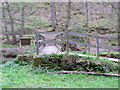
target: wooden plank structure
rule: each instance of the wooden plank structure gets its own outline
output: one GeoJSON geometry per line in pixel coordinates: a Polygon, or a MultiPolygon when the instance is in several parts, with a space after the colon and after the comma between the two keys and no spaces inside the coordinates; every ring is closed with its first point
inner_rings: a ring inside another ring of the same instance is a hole
{"type": "Polygon", "coordinates": [[[64,39],[64,33],[62,32],[36,32],[36,45],[37,55],[39,55],[39,50],[47,44],[51,44],[50,43],[55,45],[59,48],[60,48],[57,43],[61,43],[64,39]]]}
{"type": "MultiPolygon", "coordinates": [[[[99,53],[100,49],[99,51],[100,47],[101,49],[105,49],[110,51],[111,50],[116,52],[120,52],[120,49],[119,48],[117,49],[110,47],[100,46],[100,44],[99,40],[102,39],[110,40],[118,42],[118,38],[114,38],[109,36],[100,35],[90,34],[81,33],[75,32],[68,32],[67,35],[68,33],[67,37],[68,36],[67,38],[66,36],[66,32],[36,32],[36,40],[37,54],[39,54],[39,51],[40,47],[48,43],[55,43],[57,45],[61,43],[61,45],[59,46],[63,47],[62,43],[64,42],[65,43],[69,43],[79,45],[90,47],[96,47],[96,57],[99,58],[99,53]],[[91,37],[97,38],[96,39],[96,45],[89,44],[87,43],[83,43],[77,42],[70,40],[70,37],[71,35],[75,36],[84,37],[88,37],[86,36],[91,37]],[[50,35],[52,35],[52,38],[49,38],[50,35]],[[47,36],[49,39],[46,39],[47,36]],[[69,38],[69,42],[67,39],[69,38]]],[[[67,47],[66,47],[67,49],[69,48],[67,47]]]]}
{"type": "Polygon", "coordinates": [[[69,44],[70,43],[78,45],[81,45],[89,47],[96,47],[96,57],[99,58],[99,53],[100,49],[99,51],[100,47],[101,49],[105,49],[110,51],[111,50],[116,52],[120,52],[120,48],[118,47],[117,49],[110,47],[100,46],[100,44],[99,40],[101,39],[105,39],[111,41],[109,40],[113,41],[118,42],[118,38],[114,38],[109,36],[99,35],[91,34],[81,33],[73,32],[69,32],[69,37],[70,35],[82,37],[87,37],[87,36],[96,38],[96,45],[93,45],[86,43],[75,42],[71,40],[70,40],[69,44]]]}
{"type": "Polygon", "coordinates": [[[23,45],[31,45],[31,39],[33,38],[29,37],[21,37],[20,40],[20,47],[23,45]]]}

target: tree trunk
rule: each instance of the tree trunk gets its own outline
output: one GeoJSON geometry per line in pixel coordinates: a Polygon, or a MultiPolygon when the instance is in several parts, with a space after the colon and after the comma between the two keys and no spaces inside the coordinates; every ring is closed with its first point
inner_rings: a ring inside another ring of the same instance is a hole
{"type": "MultiPolygon", "coordinates": [[[[117,29],[118,37],[118,48],[120,52],[120,2],[118,2],[118,25],[117,29]]],[[[120,65],[120,64],[119,63],[119,65],[120,65]]]]}
{"type": "Polygon", "coordinates": [[[69,52],[69,41],[68,34],[69,30],[68,30],[70,19],[70,12],[71,2],[69,0],[68,5],[67,14],[66,27],[65,25],[66,33],[66,39],[67,37],[66,48],[67,52],[69,52]]]}
{"type": "Polygon", "coordinates": [[[113,12],[114,10],[118,18],[119,14],[119,11],[118,6],[119,6],[118,2],[108,2],[108,5],[112,6],[111,7],[111,14],[110,12],[111,16],[110,18],[114,17],[116,17],[112,15],[114,15],[113,12]]]}
{"type": "Polygon", "coordinates": [[[6,3],[7,8],[6,6],[6,8],[8,12],[9,20],[10,18],[11,29],[13,40],[13,44],[16,44],[17,42],[16,33],[15,35],[14,28],[14,21],[11,14],[10,7],[7,1],[6,3]]]}
{"type": "Polygon", "coordinates": [[[51,12],[51,22],[53,30],[58,30],[58,24],[56,16],[56,13],[55,2],[50,2],[51,12]]]}
{"type": "Polygon", "coordinates": [[[25,21],[24,22],[25,18],[24,20],[24,12],[25,14],[24,9],[25,8],[23,4],[23,7],[21,9],[21,15],[20,19],[21,23],[21,34],[19,35],[23,36],[25,33],[24,25],[25,21]]]}
{"type": "Polygon", "coordinates": [[[86,24],[85,24],[87,28],[88,26],[88,18],[89,20],[88,12],[89,14],[88,9],[88,3],[87,0],[85,4],[86,8],[86,24]]]}
{"type": "MultiPolygon", "coordinates": [[[[89,17],[88,13],[89,14],[88,8],[88,4],[87,0],[85,4],[86,8],[86,21],[85,25],[88,32],[89,32],[88,27],[89,21],[89,17]]],[[[87,38],[87,43],[90,44],[89,35],[87,38]]],[[[88,51],[90,52],[90,47],[88,47],[88,51]]]]}
{"type": "Polygon", "coordinates": [[[4,8],[4,4],[2,2],[2,13],[4,25],[5,33],[7,40],[8,41],[10,41],[9,36],[7,30],[8,32],[7,24],[6,20],[7,21],[4,11],[5,12],[4,8]]]}

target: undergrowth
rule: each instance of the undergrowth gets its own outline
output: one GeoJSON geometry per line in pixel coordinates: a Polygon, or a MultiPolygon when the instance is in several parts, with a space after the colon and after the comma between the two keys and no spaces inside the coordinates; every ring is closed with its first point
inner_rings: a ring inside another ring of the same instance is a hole
{"type": "MultiPolygon", "coordinates": [[[[113,77],[107,76],[109,77],[93,75],[79,74],[81,73],[75,74],[54,74],[56,73],[50,74],[45,73],[48,72],[48,69],[43,69],[39,68],[34,70],[31,65],[21,64],[15,63],[14,60],[13,61],[5,63],[7,64],[1,65],[0,66],[0,70],[2,70],[2,76],[1,85],[0,87],[3,88],[117,88],[118,86],[118,79],[117,77],[113,77]]],[[[54,68],[53,70],[50,71],[54,71],[54,68]]]]}
{"type": "MultiPolygon", "coordinates": [[[[52,69],[51,69],[39,67],[40,68],[33,68],[33,67],[32,63],[28,63],[24,61],[19,62],[17,58],[12,61],[0,65],[0,70],[2,71],[1,78],[2,76],[2,80],[0,82],[2,83],[0,87],[3,88],[114,88],[112,87],[117,88],[118,86],[118,79],[117,77],[105,76],[89,75],[83,74],[77,73],[79,74],[54,74],[56,73],[49,74],[46,72],[55,72],[60,67],[56,67],[52,69]]],[[[58,59],[62,57],[63,55],[64,54],[55,55],[57,54],[53,54],[49,55],[44,55],[46,58],[43,59],[48,59],[48,57],[52,55],[56,57],[58,59]]],[[[81,58],[93,60],[97,60],[95,59],[88,57],[81,57],[81,58]]],[[[79,57],[76,55],[75,55],[75,56],[79,57]]]]}

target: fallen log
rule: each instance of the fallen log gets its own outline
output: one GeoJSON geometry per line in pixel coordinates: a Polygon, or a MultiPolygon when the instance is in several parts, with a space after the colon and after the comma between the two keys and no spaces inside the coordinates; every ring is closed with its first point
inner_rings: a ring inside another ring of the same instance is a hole
{"type": "Polygon", "coordinates": [[[60,71],[56,72],[46,72],[50,74],[51,73],[66,74],[71,73],[80,73],[85,74],[98,75],[109,76],[113,76],[120,77],[120,75],[119,74],[115,74],[103,73],[90,72],[78,71],[60,71]]]}

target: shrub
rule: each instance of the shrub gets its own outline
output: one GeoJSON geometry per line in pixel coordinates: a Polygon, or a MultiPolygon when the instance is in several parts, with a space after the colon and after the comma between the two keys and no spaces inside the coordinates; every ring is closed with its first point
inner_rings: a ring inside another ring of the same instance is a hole
{"type": "Polygon", "coordinates": [[[29,64],[28,63],[24,61],[19,61],[18,58],[15,58],[15,59],[11,61],[4,64],[4,67],[9,67],[9,68],[17,65],[21,66],[25,66],[29,64]]]}
{"type": "Polygon", "coordinates": [[[116,42],[112,42],[111,46],[117,46],[117,43],[116,42]]]}

